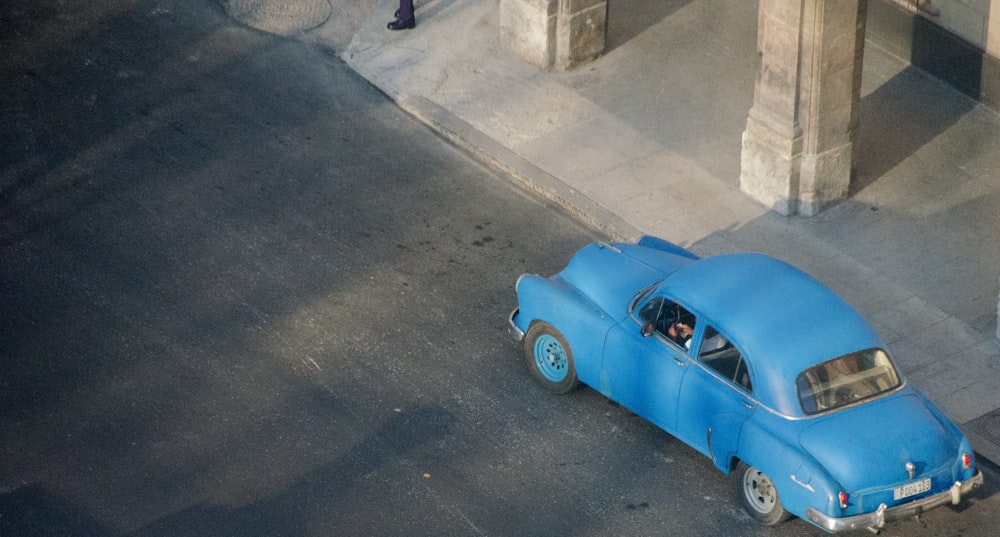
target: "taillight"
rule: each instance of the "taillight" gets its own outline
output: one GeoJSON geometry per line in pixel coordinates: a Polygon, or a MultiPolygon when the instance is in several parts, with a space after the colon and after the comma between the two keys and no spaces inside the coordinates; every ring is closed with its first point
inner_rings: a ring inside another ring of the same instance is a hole
{"type": "Polygon", "coordinates": [[[840,491],[838,495],[839,502],[841,510],[842,509],[846,509],[848,504],[848,496],[846,492],[842,491],[840,491]]]}
{"type": "Polygon", "coordinates": [[[965,452],[962,456],[962,460],[963,468],[967,470],[971,468],[972,464],[972,458],[971,454],[965,452]]]}

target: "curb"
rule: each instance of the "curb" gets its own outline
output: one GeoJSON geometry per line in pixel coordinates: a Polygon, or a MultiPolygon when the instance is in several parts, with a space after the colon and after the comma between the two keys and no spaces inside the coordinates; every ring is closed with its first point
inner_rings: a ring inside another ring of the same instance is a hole
{"type": "Polygon", "coordinates": [[[506,174],[517,184],[540,195],[587,225],[606,234],[613,240],[634,243],[643,233],[618,216],[591,199],[484,134],[438,105],[422,97],[402,97],[396,101],[399,107],[457,146],[472,154],[477,159],[506,174]]]}
{"type": "Polygon", "coordinates": [[[625,242],[634,242],[644,234],[625,220],[488,136],[447,110],[426,98],[404,94],[363,65],[354,61],[350,55],[344,54],[342,58],[352,69],[396,103],[399,108],[412,116],[439,135],[486,165],[507,175],[514,183],[539,195],[590,227],[607,235],[613,240],[625,242]]]}

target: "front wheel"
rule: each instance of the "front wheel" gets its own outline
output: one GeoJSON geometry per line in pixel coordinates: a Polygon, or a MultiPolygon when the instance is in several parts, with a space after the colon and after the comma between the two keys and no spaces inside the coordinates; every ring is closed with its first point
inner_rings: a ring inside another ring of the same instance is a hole
{"type": "Polygon", "coordinates": [[[737,468],[732,475],[733,490],[738,500],[749,515],[757,521],[770,526],[778,524],[790,518],[790,514],[784,509],[778,496],[778,492],[770,478],[759,470],[740,461],[737,468]]]}
{"type": "Polygon", "coordinates": [[[533,375],[546,389],[559,394],[566,393],[576,388],[578,384],[572,352],[564,336],[557,330],[547,323],[539,321],[531,325],[525,337],[525,352],[527,363],[533,375]]]}

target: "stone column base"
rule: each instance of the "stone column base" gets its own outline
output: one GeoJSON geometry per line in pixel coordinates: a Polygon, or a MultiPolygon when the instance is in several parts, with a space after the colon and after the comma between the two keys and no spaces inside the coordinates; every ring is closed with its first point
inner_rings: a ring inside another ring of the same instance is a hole
{"type": "Polygon", "coordinates": [[[848,144],[817,154],[803,155],[799,175],[799,195],[798,214],[805,216],[814,216],[827,207],[848,197],[850,184],[852,176],[852,163],[853,159],[852,150],[853,144],[848,144]]]}
{"type": "Polygon", "coordinates": [[[500,0],[500,27],[501,41],[519,58],[544,70],[558,69],[565,70],[593,60],[603,52],[606,40],[607,0],[500,0]]]}
{"type": "Polygon", "coordinates": [[[740,188],[747,195],[782,215],[814,216],[830,205],[847,198],[852,174],[853,155],[851,143],[819,154],[801,154],[802,136],[793,129],[777,127],[755,118],[752,110],[742,140],[740,188]]]}

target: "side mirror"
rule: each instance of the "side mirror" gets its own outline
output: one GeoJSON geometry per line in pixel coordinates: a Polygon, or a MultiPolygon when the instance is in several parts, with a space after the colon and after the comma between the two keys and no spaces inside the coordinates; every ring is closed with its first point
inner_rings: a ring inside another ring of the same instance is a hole
{"type": "Polygon", "coordinates": [[[645,338],[652,336],[655,331],[654,323],[650,321],[644,324],[641,329],[641,335],[645,338]]]}

